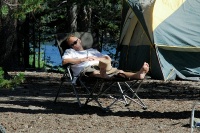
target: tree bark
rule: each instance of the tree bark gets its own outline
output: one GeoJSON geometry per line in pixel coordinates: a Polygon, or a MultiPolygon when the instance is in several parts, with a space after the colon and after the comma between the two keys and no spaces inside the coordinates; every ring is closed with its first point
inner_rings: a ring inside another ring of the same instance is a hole
{"type": "MultiPolygon", "coordinates": [[[[16,64],[12,64],[13,59],[11,55],[11,53],[13,49],[15,39],[16,35],[16,21],[12,16],[12,12],[10,9],[9,12],[7,16],[1,16],[0,21],[0,48],[1,46],[0,53],[0,66],[8,69],[9,68],[16,64]]],[[[2,0],[0,3],[0,7],[4,4],[2,0]]]]}
{"type": "Polygon", "coordinates": [[[77,26],[78,24],[77,28],[78,26],[78,31],[84,31],[86,32],[91,30],[91,19],[92,9],[87,5],[80,5],[80,8],[78,16],[78,19],[77,26]]]}
{"type": "Polygon", "coordinates": [[[76,4],[72,4],[71,8],[69,10],[69,20],[68,20],[70,23],[70,27],[69,31],[72,32],[76,32],[77,30],[77,5],[76,4]]]}
{"type": "Polygon", "coordinates": [[[29,23],[30,19],[28,14],[26,17],[26,19],[23,25],[22,25],[24,42],[24,53],[23,51],[24,55],[23,56],[24,60],[24,64],[25,68],[26,68],[30,67],[29,62],[30,49],[29,44],[30,40],[29,42],[29,27],[30,27],[29,23]]]}

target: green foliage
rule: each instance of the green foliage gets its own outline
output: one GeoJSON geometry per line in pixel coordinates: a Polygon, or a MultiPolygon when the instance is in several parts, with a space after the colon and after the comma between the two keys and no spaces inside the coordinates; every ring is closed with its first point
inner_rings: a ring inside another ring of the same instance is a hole
{"type": "Polygon", "coordinates": [[[9,9],[7,5],[4,5],[0,8],[1,14],[3,18],[6,17],[9,12],[9,9]]]}
{"type": "Polygon", "coordinates": [[[99,0],[95,1],[91,1],[91,5],[93,10],[93,12],[98,18],[98,22],[94,25],[92,26],[96,27],[101,30],[105,32],[109,33],[114,40],[118,40],[119,38],[120,27],[121,19],[121,11],[122,5],[121,0],[103,0],[105,1],[99,0]]]}
{"type": "Polygon", "coordinates": [[[16,12],[12,15],[15,15],[13,16],[22,21],[24,21],[26,19],[26,15],[29,13],[34,13],[32,14],[39,12],[43,10],[42,5],[44,1],[42,0],[20,0],[19,3],[20,6],[18,6],[16,12]]]}
{"type": "MultiPolygon", "coordinates": [[[[5,17],[12,14],[14,17],[21,21],[18,25],[18,29],[21,30],[21,25],[23,26],[22,22],[26,19],[27,26],[29,30],[29,36],[24,35],[20,35],[20,39],[24,40],[28,40],[30,44],[34,44],[33,48],[40,42],[52,41],[55,33],[66,32],[66,29],[70,26],[69,22],[73,20],[69,20],[70,16],[69,12],[69,8],[71,8],[73,4],[77,5],[78,15],[81,11],[80,9],[85,6],[91,8],[92,12],[92,25],[91,29],[96,29],[100,32],[97,32],[104,37],[109,34],[109,39],[104,39],[104,41],[111,39],[115,44],[119,38],[121,15],[121,0],[26,0],[10,1],[6,0],[1,2],[3,3],[0,9],[0,15],[5,17]],[[16,1],[18,3],[12,3],[16,1]]],[[[41,67],[45,64],[40,64],[41,67]]],[[[107,44],[109,42],[104,42],[107,44]]]]}
{"type": "MultiPolygon", "coordinates": [[[[79,9],[84,6],[91,7],[92,11],[93,14],[98,17],[98,20],[94,20],[92,24],[92,27],[101,31],[99,32],[105,31],[109,33],[114,38],[112,39],[118,40],[120,28],[121,4],[121,0],[88,0],[84,1],[76,0],[71,1],[55,0],[18,0],[18,4],[14,4],[12,5],[18,5],[14,8],[11,6],[14,12],[13,15],[14,16],[19,20],[23,21],[25,20],[27,15],[33,17],[34,21],[31,21],[35,24],[36,28],[36,33],[40,30],[42,34],[41,35],[41,40],[49,41],[49,40],[54,38],[51,36],[46,36],[44,35],[50,34],[54,34],[56,30],[60,29],[61,32],[65,32],[66,28],[66,26],[68,27],[69,25],[66,25],[67,21],[72,21],[67,19],[69,15],[66,8],[70,8],[72,4],[76,4],[77,5],[79,9]],[[51,38],[46,38],[46,37],[50,37],[51,38]]],[[[9,3],[8,6],[3,6],[1,7],[2,11],[2,15],[6,15],[8,12],[9,7],[7,7],[13,4],[9,3]]]]}
{"type": "Polygon", "coordinates": [[[24,82],[24,74],[23,73],[19,73],[15,76],[14,77],[14,78],[7,80],[8,79],[4,79],[4,72],[0,66],[0,89],[3,88],[13,89],[14,87],[24,82]]]}
{"type": "Polygon", "coordinates": [[[45,61],[43,60],[44,57],[43,57],[44,55],[43,51],[42,53],[40,53],[40,59],[38,59],[39,58],[39,53],[37,52],[35,53],[35,59],[34,59],[34,55],[32,54],[29,56],[29,63],[31,66],[35,66],[35,67],[40,69],[40,68],[44,68],[44,65],[45,65],[45,61]],[[41,60],[38,62],[38,60],[41,60]],[[34,65],[33,63],[35,63],[34,65]],[[39,65],[38,63],[40,63],[39,65]],[[35,62],[34,62],[35,61],[35,62]],[[40,67],[39,67],[40,66],[40,67]]]}
{"type": "Polygon", "coordinates": [[[12,16],[13,16],[19,20],[24,21],[26,19],[26,15],[29,13],[33,13],[32,14],[39,12],[43,10],[43,8],[42,4],[44,4],[44,0],[19,0],[18,3],[13,3],[13,1],[10,1],[2,2],[2,6],[0,8],[0,13],[2,17],[6,17],[9,13],[9,11],[12,11],[12,16]]]}

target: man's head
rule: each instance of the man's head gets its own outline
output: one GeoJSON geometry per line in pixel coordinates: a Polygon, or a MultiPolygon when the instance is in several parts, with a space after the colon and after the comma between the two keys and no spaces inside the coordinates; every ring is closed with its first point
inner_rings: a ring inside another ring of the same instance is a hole
{"type": "Polygon", "coordinates": [[[81,41],[80,39],[73,35],[69,35],[67,38],[66,43],[67,41],[67,45],[77,51],[79,51],[84,50],[82,46],[81,41]]]}

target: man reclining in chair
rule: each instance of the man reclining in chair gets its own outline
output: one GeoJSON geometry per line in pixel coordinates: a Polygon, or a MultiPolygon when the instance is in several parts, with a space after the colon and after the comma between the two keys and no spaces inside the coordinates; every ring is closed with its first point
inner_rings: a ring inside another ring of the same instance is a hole
{"type": "Polygon", "coordinates": [[[66,50],[63,55],[62,58],[62,64],[64,65],[69,63],[72,64],[71,67],[74,76],[79,76],[77,75],[82,74],[93,77],[107,78],[111,78],[115,75],[130,79],[144,79],[145,76],[149,70],[149,64],[145,62],[139,71],[135,73],[130,72],[126,72],[122,70],[118,70],[117,68],[113,68],[111,65],[111,59],[108,55],[104,55],[97,50],[92,48],[85,50],[82,45],[81,42],[81,40],[75,36],[71,35],[67,38],[66,42],[69,47],[71,47],[71,48],[66,50]]]}

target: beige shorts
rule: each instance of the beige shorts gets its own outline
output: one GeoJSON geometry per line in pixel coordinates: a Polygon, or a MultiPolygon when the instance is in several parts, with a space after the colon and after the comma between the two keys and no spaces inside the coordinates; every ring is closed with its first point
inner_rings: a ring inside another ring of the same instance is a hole
{"type": "MultiPolygon", "coordinates": [[[[90,65],[92,66],[88,66],[83,69],[80,75],[83,76],[87,76],[88,77],[95,71],[100,71],[100,68],[96,65],[90,65]]],[[[108,75],[110,76],[110,77],[118,74],[118,70],[114,72],[108,75]]]]}
{"type": "Polygon", "coordinates": [[[90,65],[92,66],[88,66],[86,67],[82,70],[80,75],[83,76],[90,76],[90,73],[91,75],[94,71],[99,70],[100,70],[98,66],[94,65],[90,65]]]}

